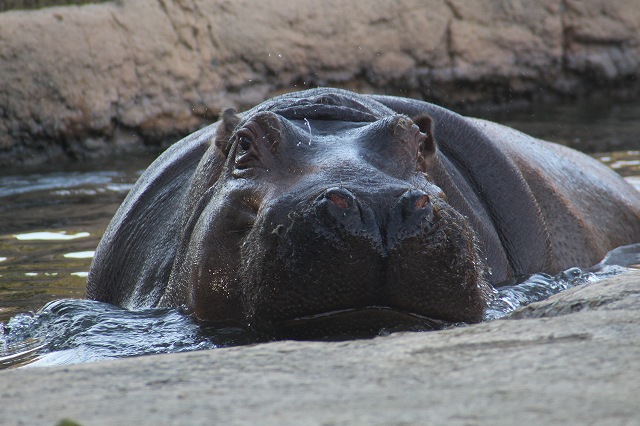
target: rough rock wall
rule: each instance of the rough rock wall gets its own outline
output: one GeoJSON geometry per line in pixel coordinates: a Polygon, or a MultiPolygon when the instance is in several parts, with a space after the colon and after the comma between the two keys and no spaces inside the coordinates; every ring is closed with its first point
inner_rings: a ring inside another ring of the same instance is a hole
{"type": "Polygon", "coordinates": [[[551,96],[584,96],[595,90],[636,90],[640,61],[640,9],[634,1],[578,0],[488,0],[469,2],[462,0],[325,1],[130,0],[92,5],[0,13],[0,165],[41,162],[53,158],[84,158],[161,146],[214,120],[222,107],[246,108],[280,92],[324,85],[343,87],[365,92],[402,94],[450,105],[468,102],[501,102],[516,98],[535,99],[551,96]]]}

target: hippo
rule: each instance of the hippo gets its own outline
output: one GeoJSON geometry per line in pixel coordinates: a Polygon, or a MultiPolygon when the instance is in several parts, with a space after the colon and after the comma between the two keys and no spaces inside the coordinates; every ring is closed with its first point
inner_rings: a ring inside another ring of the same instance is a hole
{"type": "Polygon", "coordinates": [[[429,327],[444,323],[479,323],[496,286],[512,283],[520,276],[539,272],[556,273],[571,267],[593,266],[615,247],[640,242],[640,193],[610,169],[582,153],[485,120],[465,117],[425,101],[381,95],[364,95],[338,89],[320,88],[277,96],[243,113],[226,109],[219,121],[175,143],[146,170],[119,208],[97,248],[88,278],[87,297],[127,308],[179,307],[199,320],[220,326],[238,326],[284,337],[314,328],[328,335],[336,330],[429,327]]]}

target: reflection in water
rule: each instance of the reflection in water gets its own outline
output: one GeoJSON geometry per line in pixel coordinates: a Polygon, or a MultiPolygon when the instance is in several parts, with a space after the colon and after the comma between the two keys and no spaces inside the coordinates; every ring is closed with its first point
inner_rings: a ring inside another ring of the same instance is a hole
{"type": "MultiPolygon", "coordinates": [[[[94,251],[109,221],[128,192],[152,158],[129,158],[125,163],[113,165],[112,170],[104,170],[103,165],[75,165],[76,169],[16,173],[0,177],[0,336],[0,364],[33,361],[33,357],[48,352],[39,363],[66,363],[117,356],[193,349],[218,345],[221,341],[197,334],[195,325],[177,311],[153,310],[136,313],[81,300],[85,294],[86,279],[94,251]],[[35,330],[56,334],[53,324],[79,335],[67,334],[65,344],[58,338],[42,339],[35,330]],[[109,344],[90,341],[103,335],[112,340],[109,344]],[[174,329],[162,330],[163,324],[175,324],[174,329]],[[46,306],[38,315],[28,314],[46,306]],[[64,298],[58,305],[46,303],[64,298]],[[132,352],[127,352],[120,344],[130,346],[132,352]],[[16,359],[6,352],[25,356],[16,359]],[[73,311],[72,317],[54,318],[67,315],[73,311]],[[48,326],[43,318],[53,321],[48,326]]],[[[595,106],[592,113],[579,107],[534,108],[508,113],[486,113],[484,117],[509,125],[534,135],[598,153],[593,156],[625,176],[640,191],[640,120],[640,103],[630,106],[595,106]]],[[[593,275],[581,272],[574,282],[536,274],[527,285],[514,288],[501,288],[487,318],[498,318],[509,310],[540,297],[548,297],[539,291],[550,286],[559,291],[571,285],[593,279],[593,275]]]]}
{"type": "Polygon", "coordinates": [[[75,276],[83,278],[87,278],[88,276],[88,272],[74,272],[69,275],[74,276],[75,276]]]}
{"type": "Polygon", "coordinates": [[[592,153],[636,150],[640,149],[640,119],[640,101],[621,102],[604,99],[596,99],[572,103],[556,105],[541,104],[512,106],[508,105],[496,110],[484,108],[471,110],[468,114],[498,122],[545,140],[556,142],[585,152],[592,153]]]}
{"type": "Polygon", "coordinates": [[[99,171],[101,165],[76,165],[77,170],[29,173],[0,176],[0,322],[5,322],[18,313],[34,311],[50,301],[62,298],[84,298],[86,278],[94,251],[110,219],[128,192],[152,158],[134,158],[123,164],[115,164],[119,171],[99,171]]]}
{"type": "Polygon", "coordinates": [[[636,177],[630,177],[626,179],[629,181],[639,192],[640,190],[640,176],[636,177]]]}
{"type": "MultiPolygon", "coordinates": [[[[640,190],[640,151],[635,150],[633,151],[611,152],[607,153],[595,154],[593,156],[614,170],[621,175],[626,177],[627,180],[639,190],[640,190]]],[[[638,141],[637,145],[640,145],[640,141],[638,141]]]]}
{"type": "Polygon", "coordinates": [[[65,258],[84,259],[89,259],[93,258],[95,251],[83,251],[85,252],[81,252],[67,253],[63,255],[65,258]]]}
{"type": "Polygon", "coordinates": [[[63,241],[86,237],[91,235],[87,232],[80,232],[76,234],[67,235],[65,231],[59,232],[48,232],[35,232],[15,235],[15,239],[22,241],[32,241],[36,240],[43,241],[63,241]]]}

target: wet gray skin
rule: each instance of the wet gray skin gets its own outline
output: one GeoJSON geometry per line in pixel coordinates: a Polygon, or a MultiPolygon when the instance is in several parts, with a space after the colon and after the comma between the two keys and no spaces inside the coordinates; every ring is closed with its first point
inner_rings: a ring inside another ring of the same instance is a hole
{"type": "Polygon", "coordinates": [[[559,271],[568,267],[593,265],[611,248],[640,240],[640,195],[614,173],[583,155],[529,137],[497,124],[464,118],[434,105],[400,98],[362,96],[340,90],[320,89],[277,97],[239,116],[228,110],[220,122],[176,144],[148,169],[117,213],[98,248],[89,276],[88,297],[126,307],[181,306],[201,320],[222,324],[239,324],[280,337],[301,337],[386,328],[437,328],[445,322],[480,322],[494,284],[510,280],[518,274],[559,271]],[[590,184],[595,203],[574,199],[574,186],[582,190],[590,184]],[[593,214],[593,203],[614,206],[605,214],[593,214]],[[570,173],[559,153],[577,170],[570,173]],[[580,171],[583,164],[595,177],[580,171]],[[565,177],[559,184],[554,173],[565,177]]]}

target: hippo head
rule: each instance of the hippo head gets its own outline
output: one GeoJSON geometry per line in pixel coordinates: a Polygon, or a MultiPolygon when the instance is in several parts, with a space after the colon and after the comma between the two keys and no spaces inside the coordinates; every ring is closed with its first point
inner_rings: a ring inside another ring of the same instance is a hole
{"type": "Polygon", "coordinates": [[[430,162],[437,161],[430,117],[425,115],[413,119],[387,111],[385,107],[368,105],[330,94],[316,98],[264,106],[239,116],[227,110],[218,126],[214,147],[218,166],[201,166],[201,170],[215,170],[194,186],[184,238],[170,278],[169,294],[186,293],[185,305],[200,319],[222,323],[237,322],[279,335],[295,335],[317,328],[325,335],[389,328],[432,328],[443,322],[480,322],[487,299],[482,266],[468,221],[448,204],[444,193],[429,180],[430,162]]]}

